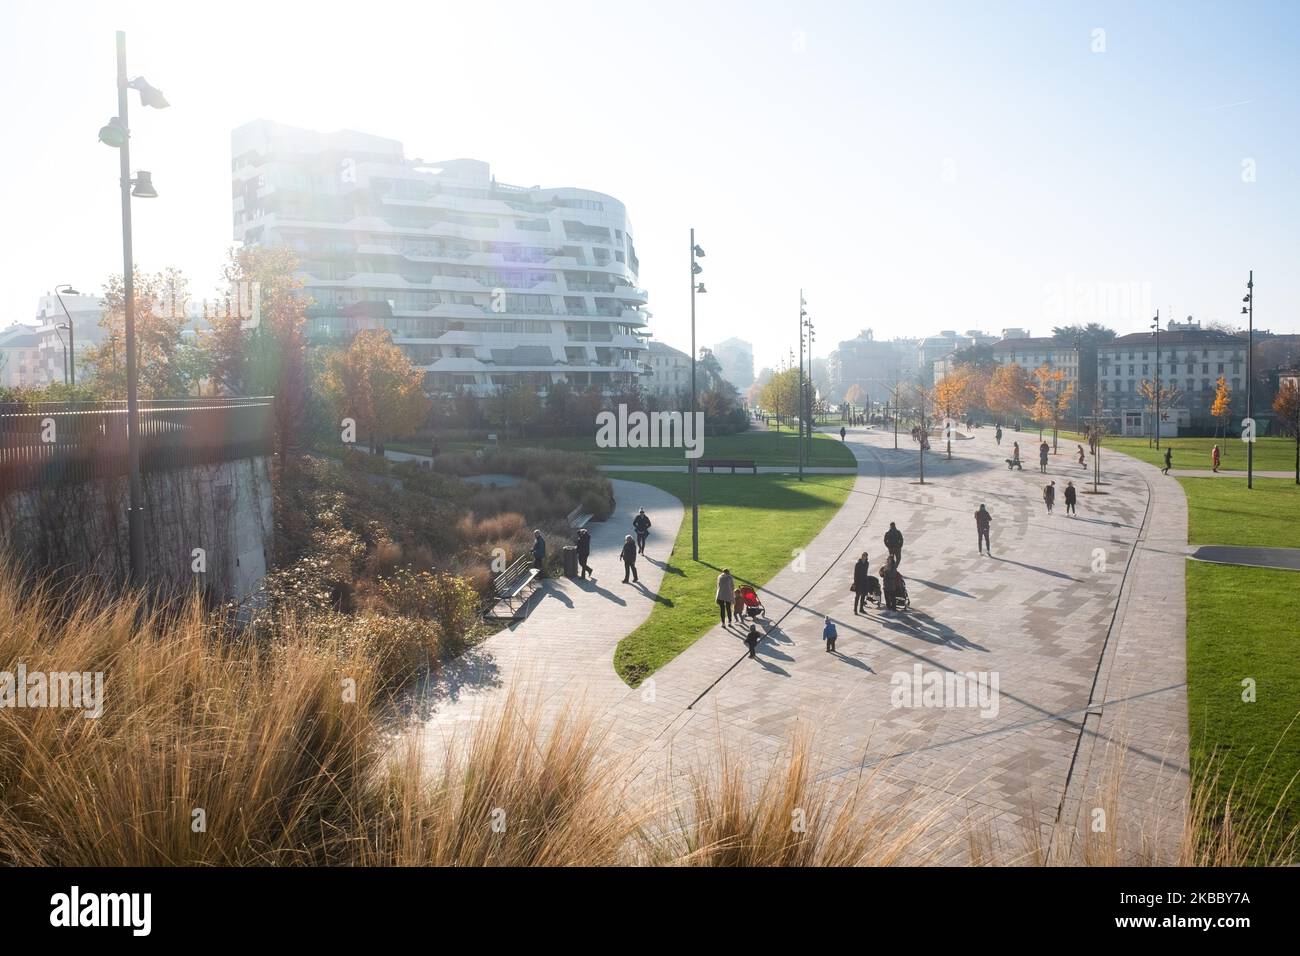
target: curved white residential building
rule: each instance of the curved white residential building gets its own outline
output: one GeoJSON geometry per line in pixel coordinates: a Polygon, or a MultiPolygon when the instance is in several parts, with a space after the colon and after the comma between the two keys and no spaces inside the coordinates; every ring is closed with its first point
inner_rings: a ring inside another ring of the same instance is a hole
{"type": "Polygon", "coordinates": [[[302,280],[312,300],[310,334],[314,342],[344,341],[363,328],[384,328],[426,374],[426,388],[436,393],[468,388],[482,395],[506,384],[528,384],[543,392],[555,382],[614,391],[631,387],[647,375],[646,292],[637,286],[638,263],[625,206],[609,195],[581,189],[507,186],[496,182],[485,162],[465,158],[436,163],[405,159],[400,142],[354,132],[320,133],[257,120],[232,132],[234,228],[238,241],[287,245],[298,253],[302,280]]]}

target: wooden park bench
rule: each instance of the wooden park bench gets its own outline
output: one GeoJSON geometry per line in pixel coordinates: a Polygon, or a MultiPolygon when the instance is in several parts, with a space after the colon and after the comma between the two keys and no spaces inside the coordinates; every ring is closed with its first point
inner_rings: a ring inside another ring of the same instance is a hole
{"type": "Polygon", "coordinates": [[[527,614],[521,615],[519,610],[526,610],[531,588],[539,575],[539,570],[532,566],[532,553],[528,552],[521,556],[504,571],[499,573],[493,581],[493,603],[484,613],[484,617],[501,620],[519,620],[527,614]]]}
{"type": "Polygon", "coordinates": [[[592,514],[583,512],[580,504],[572,510],[567,516],[567,521],[570,527],[576,531],[582,528],[594,518],[592,514]]]}
{"type": "Polygon", "coordinates": [[[708,468],[711,474],[716,467],[730,467],[732,475],[736,473],[736,468],[749,469],[757,475],[757,463],[753,460],[729,459],[702,459],[697,462],[697,469],[708,468]]]}

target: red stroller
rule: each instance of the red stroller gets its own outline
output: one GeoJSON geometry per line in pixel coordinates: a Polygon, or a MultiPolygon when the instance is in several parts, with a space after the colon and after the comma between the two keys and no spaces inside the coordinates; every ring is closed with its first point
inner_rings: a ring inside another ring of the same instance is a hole
{"type": "Polygon", "coordinates": [[[742,585],[736,590],[743,602],[746,614],[751,618],[757,618],[765,614],[765,609],[753,587],[746,585],[742,585]]]}

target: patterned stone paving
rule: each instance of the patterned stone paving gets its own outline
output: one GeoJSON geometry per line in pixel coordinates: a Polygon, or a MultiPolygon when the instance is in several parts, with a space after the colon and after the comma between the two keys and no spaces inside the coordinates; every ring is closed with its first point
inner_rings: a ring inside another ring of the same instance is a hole
{"type": "MultiPolygon", "coordinates": [[[[870,774],[872,800],[942,815],[941,827],[969,827],[1005,848],[1034,847],[1063,862],[1081,859],[1084,833],[1105,813],[1102,841],[1122,833],[1126,861],[1168,862],[1176,855],[1187,791],[1183,568],[1187,515],[1180,487],[1153,467],[1119,455],[1107,455],[1102,495],[1080,494],[1077,519],[1066,516],[1060,491],[1069,477],[1083,490],[1084,470],[1071,463],[1072,444],[1051,460],[1048,473],[1007,471],[988,428],[957,444],[950,463],[938,445],[926,457],[926,484],[916,483],[916,446],[893,449],[893,435],[854,428],[848,441],[861,466],[854,492],[823,532],[763,589],[767,630],[756,661],[746,659],[739,632],[716,626],[639,690],[628,689],[612,670],[613,647],[650,612],[664,570],[658,560],[682,520],[681,503],[651,486],[615,480],[618,513],[593,531],[597,583],[548,581],[527,621],[495,636],[426,685],[421,701],[431,741],[478,717],[511,684],[550,711],[580,703],[601,718],[610,752],[627,756],[646,785],[681,779],[682,768],[715,758],[721,744],[749,758],[758,774],[798,730],[812,733],[822,779],[838,783],[870,774]],[[852,614],[852,562],[866,549],[876,574],[890,520],[906,535],[902,567],[913,602],[910,612],[852,614]],[[920,665],[922,675],[972,673],[998,679],[997,710],[963,706],[894,706],[894,681],[920,665]],[[655,527],[641,571],[644,589],[622,584],[615,555],[639,506],[646,506],[655,527]],[[983,501],[993,515],[993,558],[976,554],[973,511],[983,501]],[[826,653],[820,634],[826,613],[838,623],[838,653],[826,653]],[[1047,516],[1039,492],[1049,477],[1058,480],[1057,509],[1047,516]]],[[[701,559],[722,566],[728,556],[709,552],[707,525],[701,528],[701,559]]],[[[943,859],[965,863],[967,841],[955,841],[943,859]]],[[[1022,449],[1037,445],[1036,436],[1021,433],[1022,449]]]]}

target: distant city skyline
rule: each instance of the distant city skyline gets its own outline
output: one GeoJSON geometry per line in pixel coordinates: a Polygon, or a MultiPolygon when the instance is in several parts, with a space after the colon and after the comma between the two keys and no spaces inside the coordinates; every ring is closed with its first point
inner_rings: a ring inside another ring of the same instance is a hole
{"type": "Polygon", "coordinates": [[[798,289],[804,288],[821,355],[870,326],[880,340],[952,329],[1023,327],[1048,335],[1053,325],[1100,320],[1122,334],[1146,329],[1151,314],[1235,323],[1248,269],[1256,270],[1256,325],[1279,333],[1300,331],[1300,92],[1293,52],[1300,44],[1300,9],[1287,3],[993,4],[976,11],[960,3],[635,5],[484,3],[472,7],[422,8],[375,2],[361,21],[331,6],[228,4],[210,11],[157,3],[8,3],[0,64],[12,96],[6,130],[17,147],[0,154],[12,227],[1,240],[0,326],[33,319],[39,297],[65,281],[91,292],[122,267],[116,160],[94,135],[114,111],[113,30],[127,30],[130,69],[167,93],[171,109],[132,112],[134,164],[152,172],[160,198],[135,203],[135,262],[145,272],[176,266],[189,276],[195,296],[211,295],[231,240],[229,131],[258,117],[321,130],[351,129],[403,141],[408,156],[481,158],[506,182],[568,184],[619,196],[635,226],[654,339],[688,348],[687,235],[695,227],[708,291],[697,303],[697,343],[740,337],[753,343],[755,372],[794,351],[798,289]],[[535,83],[538,50],[564,50],[581,68],[580,109],[524,109],[519,94],[535,83]],[[474,95],[437,96],[437,109],[421,110],[431,93],[471,87],[474,95]]]}

